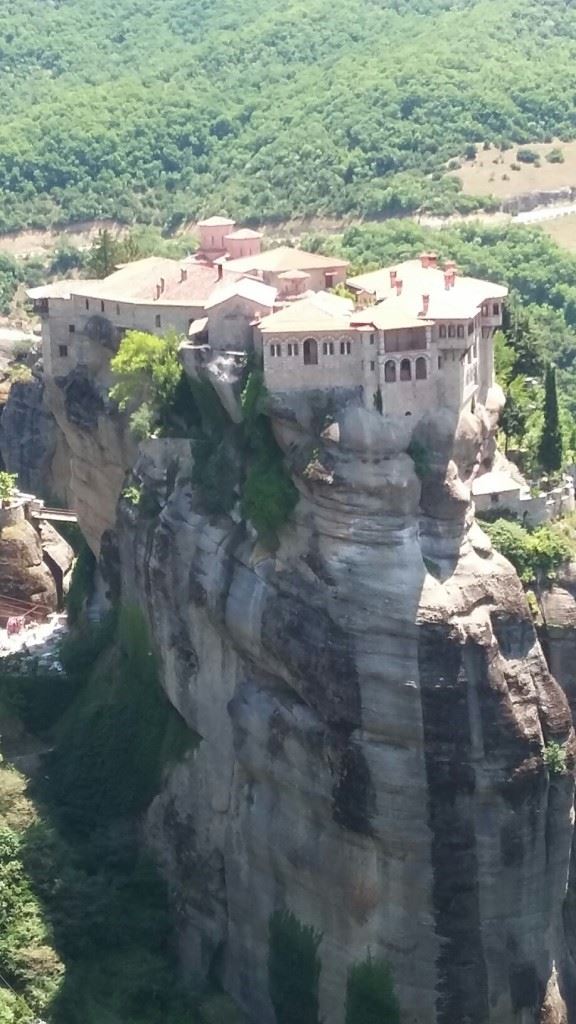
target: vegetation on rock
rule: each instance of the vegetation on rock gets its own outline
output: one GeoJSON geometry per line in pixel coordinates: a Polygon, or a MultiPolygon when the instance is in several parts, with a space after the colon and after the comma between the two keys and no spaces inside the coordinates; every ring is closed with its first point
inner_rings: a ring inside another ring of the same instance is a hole
{"type": "Polygon", "coordinates": [[[553,577],[561,565],[569,560],[572,550],[570,543],[556,524],[545,524],[533,530],[529,530],[518,523],[500,517],[494,523],[482,522],[483,528],[489,536],[495,548],[511,562],[523,582],[528,584],[534,581],[545,582],[553,577]]]}
{"type": "Polygon", "coordinates": [[[366,960],[352,967],[347,980],[346,1009],[345,1024],[400,1024],[400,1007],[395,994],[391,970],[385,962],[372,959],[370,955],[366,960]]]}
{"type": "Polygon", "coordinates": [[[550,741],[544,746],[543,757],[544,763],[552,775],[559,775],[564,773],[567,769],[567,756],[566,749],[560,744],[554,741],[550,741]]]}
{"type": "Polygon", "coordinates": [[[179,338],[174,332],[161,337],[144,332],[135,330],[126,332],[110,365],[116,381],[109,394],[122,411],[130,411],[130,427],[139,441],[149,436],[155,429],[164,426],[169,418],[183,373],[178,354],[179,338]]]}
{"type": "Polygon", "coordinates": [[[275,1012],[277,1024],[320,1024],[319,1017],[318,988],[321,965],[318,952],[322,937],[313,927],[302,924],[292,912],[286,910],[273,913],[269,923],[269,948],[268,971],[270,997],[275,1012]]]}

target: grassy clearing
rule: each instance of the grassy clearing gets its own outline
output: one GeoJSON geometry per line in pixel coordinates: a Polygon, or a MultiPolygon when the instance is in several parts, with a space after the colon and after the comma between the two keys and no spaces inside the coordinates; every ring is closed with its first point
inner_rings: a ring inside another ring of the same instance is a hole
{"type": "Polygon", "coordinates": [[[519,162],[517,159],[518,145],[503,152],[492,146],[486,150],[479,146],[475,159],[462,162],[462,167],[449,173],[461,180],[464,192],[469,195],[492,196],[504,199],[524,192],[553,190],[576,185],[576,142],[564,142],[556,140],[550,143],[529,144],[528,148],[535,151],[540,156],[540,165],[519,162]],[[550,163],[546,158],[546,154],[557,147],[562,151],[564,163],[550,163]],[[520,169],[514,171],[512,164],[520,169]]]}

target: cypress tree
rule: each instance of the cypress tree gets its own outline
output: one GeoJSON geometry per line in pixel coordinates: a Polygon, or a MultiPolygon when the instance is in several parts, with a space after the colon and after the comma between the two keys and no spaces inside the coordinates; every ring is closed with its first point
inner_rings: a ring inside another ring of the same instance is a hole
{"type": "Polygon", "coordinates": [[[544,414],[543,426],[538,449],[538,462],[546,472],[552,473],[558,471],[562,467],[563,448],[562,435],[559,420],[559,416],[556,377],[556,368],[551,364],[547,365],[545,379],[544,414]]]}

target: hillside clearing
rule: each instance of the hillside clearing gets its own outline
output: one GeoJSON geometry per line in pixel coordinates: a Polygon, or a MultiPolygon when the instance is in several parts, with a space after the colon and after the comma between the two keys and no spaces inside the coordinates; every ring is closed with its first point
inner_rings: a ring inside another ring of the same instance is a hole
{"type": "Polygon", "coordinates": [[[450,172],[450,175],[460,179],[465,193],[470,195],[493,196],[503,199],[512,197],[522,193],[538,191],[550,191],[576,185],[576,142],[563,142],[558,139],[548,143],[531,143],[523,147],[515,146],[503,152],[491,145],[487,150],[479,146],[476,159],[463,162],[461,168],[450,172]],[[517,158],[518,148],[527,148],[539,154],[540,164],[519,162],[517,158]],[[561,149],[564,159],[563,163],[551,163],[545,157],[554,149],[561,149]],[[517,166],[517,170],[512,169],[512,165],[517,166]]]}

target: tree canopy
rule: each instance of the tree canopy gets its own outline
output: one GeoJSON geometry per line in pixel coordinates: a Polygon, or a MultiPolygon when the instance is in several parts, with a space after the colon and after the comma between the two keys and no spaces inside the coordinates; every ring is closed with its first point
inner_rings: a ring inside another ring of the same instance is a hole
{"type": "Polygon", "coordinates": [[[476,210],[479,201],[461,193],[457,179],[442,175],[447,162],[489,141],[501,146],[574,136],[573,97],[576,90],[576,10],[564,0],[351,0],[344,6],[324,0],[224,0],[214,5],[201,0],[152,0],[144,6],[128,0],[6,0],[0,27],[0,100],[4,114],[0,132],[0,230],[104,216],[139,222],[160,221],[172,226],[212,211],[257,221],[282,221],[294,216],[359,214],[373,218],[400,214],[422,207],[437,213],[476,210]]]}

